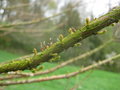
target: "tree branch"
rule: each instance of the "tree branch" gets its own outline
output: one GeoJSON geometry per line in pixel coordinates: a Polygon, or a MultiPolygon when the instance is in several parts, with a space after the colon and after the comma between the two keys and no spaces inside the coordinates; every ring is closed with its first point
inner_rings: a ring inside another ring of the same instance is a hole
{"type": "Polygon", "coordinates": [[[17,26],[24,25],[28,25],[37,23],[50,19],[58,16],[70,11],[71,9],[76,7],[80,4],[76,3],[72,6],[72,7],[60,12],[61,13],[57,13],[48,17],[41,18],[37,18],[30,21],[22,22],[13,24],[9,23],[11,24],[0,25],[0,28],[4,28],[17,26]]]}
{"type": "Polygon", "coordinates": [[[73,47],[74,45],[75,44],[84,39],[92,35],[94,35],[100,30],[103,28],[108,26],[113,23],[117,23],[119,21],[120,17],[120,7],[116,7],[116,8],[112,10],[108,13],[95,20],[94,20],[89,23],[88,23],[82,28],[71,34],[70,34],[64,38],[63,37],[61,38],[60,36],[60,41],[59,41],[55,43],[51,46],[43,51],[44,52],[38,53],[39,54],[33,56],[33,54],[31,57],[23,58],[15,60],[9,62],[3,63],[0,64],[0,73],[2,73],[12,71],[21,70],[30,69],[35,67],[44,62],[46,62],[50,60],[50,59],[54,57],[53,53],[54,54],[59,53],[69,48],[69,47],[73,47]]]}
{"type": "Polygon", "coordinates": [[[106,63],[111,61],[112,60],[116,60],[114,59],[120,58],[120,54],[119,54],[115,56],[111,58],[110,58],[100,61],[97,63],[90,65],[75,72],[72,72],[67,74],[57,75],[47,77],[32,79],[22,80],[14,81],[10,81],[0,82],[0,86],[16,85],[17,84],[25,84],[29,83],[42,82],[47,81],[60,79],[69,78],[75,76],[79,74],[87,71],[99,66],[106,63]]]}

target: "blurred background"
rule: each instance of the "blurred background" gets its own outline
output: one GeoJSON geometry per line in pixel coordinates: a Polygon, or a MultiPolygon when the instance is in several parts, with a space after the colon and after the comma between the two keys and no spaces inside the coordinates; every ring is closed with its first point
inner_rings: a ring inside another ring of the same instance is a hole
{"type": "MultiPolygon", "coordinates": [[[[45,43],[46,45],[51,42],[54,43],[56,42],[59,35],[59,34],[63,34],[65,36],[69,35],[68,34],[68,29],[71,28],[80,29],[85,23],[85,18],[89,17],[91,21],[93,18],[97,18],[106,13],[116,6],[120,6],[120,0],[0,0],[0,62],[21,56],[29,54],[31,54],[33,50],[33,48],[37,48],[38,51],[41,52],[41,48],[45,43]]],[[[102,60],[106,58],[111,57],[119,53],[120,53],[120,24],[116,24],[115,27],[111,26],[104,28],[109,31],[108,32],[102,35],[98,35],[92,36],[82,41],[82,45],[77,47],[70,48],[67,50],[61,53],[61,58],[58,62],[54,62],[56,63],[67,60],[71,58],[73,58],[81,54],[91,50],[101,45],[107,41],[112,38],[115,40],[106,47],[93,55],[89,57],[84,60],[80,60],[70,65],[73,66],[77,66],[79,67],[85,65],[83,66],[89,65],[99,60],[102,60]]],[[[116,60],[115,62],[109,63],[100,67],[100,69],[112,72],[119,73],[120,71],[120,60],[116,60]]],[[[44,90],[51,90],[49,89],[41,89],[44,90]]]]}

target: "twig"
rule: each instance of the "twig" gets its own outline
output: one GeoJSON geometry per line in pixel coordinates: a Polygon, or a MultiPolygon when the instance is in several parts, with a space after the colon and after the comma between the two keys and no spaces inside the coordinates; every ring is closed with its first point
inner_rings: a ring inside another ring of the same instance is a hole
{"type": "Polygon", "coordinates": [[[102,61],[99,61],[99,62],[88,66],[75,72],[70,73],[66,74],[59,75],[55,75],[47,77],[40,78],[34,79],[22,80],[14,81],[10,81],[0,82],[0,86],[16,85],[17,84],[25,84],[29,83],[42,82],[47,81],[60,79],[69,78],[75,76],[79,74],[87,71],[99,66],[106,63],[110,62],[112,60],[116,60],[114,59],[120,58],[120,54],[117,55],[111,58],[106,59],[102,61]]]}
{"type": "Polygon", "coordinates": [[[53,18],[62,14],[70,11],[72,7],[73,9],[74,8],[78,6],[78,3],[74,4],[71,8],[69,8],[59,13],[57,13],[51,16],[42,18],[37,18],[30,21],[17,23],[13,24],[0,25],[0,28],[7,27],[11,27],[15,26],[26,25],[33,24],[43,21],[53,18]]]}
{"type": "MultiPolygon", "coordinates": [[[[13,28],[0,28],[0,31],[4,31],[4,32],[0,34],[0,37],[2,37],[14,32],[15,34],[16,32],[19,33],[17,32],[21,33],[35,33],[39,34],[40,37],[40,34],[43,35],[41,34],[47,32],[51,32],[63,26],[65,23],[60,23],[62,24],[56,25],[57,26],[51,29],[45,30],[29,30],[31,29],[27,30],[28,29],[22,30],[17,30],[13,28]],[[41,32],[42,32],[42,33],[41,33],[41,32]]],[[[32,35],[33,36],[35,34],[32,35]]],[[[36,36],[37,35],[35,35],[35,36],[36,36]]]]}

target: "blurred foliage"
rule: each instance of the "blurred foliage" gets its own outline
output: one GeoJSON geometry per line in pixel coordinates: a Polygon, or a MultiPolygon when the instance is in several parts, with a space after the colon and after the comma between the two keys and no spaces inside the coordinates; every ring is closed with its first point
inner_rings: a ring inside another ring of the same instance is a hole
{"type": "Polygon", "coordinates": [[[62,6],[62,10],[71,9],[71,10],[65,13],[63,13],[65,14],[61,16],[59,20],[59,23],[64,22],[65,24],[65,26],[60,28],[60,29],[65,30],[69,30],[67,29],[74,27],[72,28],[79,29],[81,26],[81,21],[80,14],[78,10],[79,9],[73,8],[71,7],[73,7],[73,3],[71,2],[67,4],[63,7],[62,6]]]}

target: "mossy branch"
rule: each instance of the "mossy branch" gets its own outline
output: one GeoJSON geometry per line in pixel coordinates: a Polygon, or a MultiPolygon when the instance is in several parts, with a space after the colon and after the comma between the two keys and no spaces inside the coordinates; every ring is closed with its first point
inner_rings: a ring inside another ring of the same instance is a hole
{"type": "Polygon", "coordinates": [[[120,7],[116,7],[116,8],[112,10],[108,13],[88,23],[82,28],[73,33],[68,35],[68,36],[61,38],[63,39],[55,43],[51,46],[43,51],[44,52],[38,53],[35,55],[33,55],[29,57],[22,58],[15,60],[13,60],[9,62],[1,63],[0,66],[0,73],[2,73],[12,71],[21,70],[30,69],[35,67],[41,64],[41,63],[49,61],[50,59],[54,57],[53,54],[62,52],[63,51],[69,48],[69,47],[73,47],[74,45],[75,44],[84,39],[92,35],[94,35],[100,30],[103,28],[108,26],[112,24],[113,23],[117,23],[120,19],[120,7]]]}
{"type": "MultiPolygon", "coordinates": [[[[110,40],[96,48],[92,50],[86,52],[80,55],[78,55],[78,56],[73,58],[61,63],[58,65],[52,68],[46,70],[40,71],[40,70],[34,73],[30,72],[29,73],[21,72],[17,71],[19,72],[10,72],[7,77],[4,73],[3,76],[0,77],[0,80],[5,80],[19,78],[27,77],[31,77],[41,75],[50,73],[55,71],[66,66],[67,65],[82,59],[92,55],[97,52],[109,45],[113,40],[111,38],[110,40]]],[[[37,69],[39,69],[38,67],[37,69]]]]}

